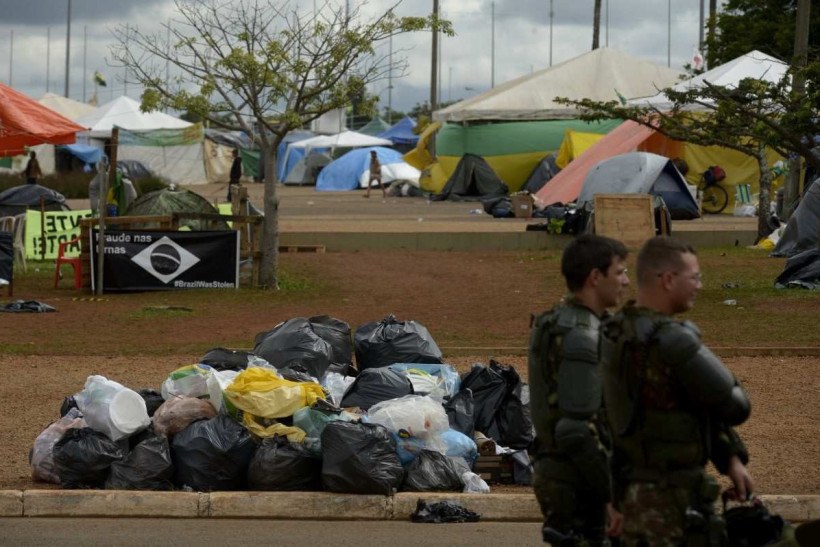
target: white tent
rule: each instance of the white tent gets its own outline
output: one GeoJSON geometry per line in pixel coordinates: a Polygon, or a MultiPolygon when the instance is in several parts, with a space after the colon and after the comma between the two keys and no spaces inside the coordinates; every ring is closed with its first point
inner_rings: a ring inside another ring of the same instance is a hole
{"type": "Polygon", "coordinates": [[[319,136],[291,143],[288,147],[309,149],[314,148],[329,148],[332,150],[336,148],[356,148],[372,146],[392,146],[392,141],[349,130],[345,130],[334,135],[319,136]]]}
{"type": "MultiPolygon", "coordinates": [[[[736,87],[742,79],[753,78],[774,83],[780,81],[787,72],[789,68],[787,64],[775,58],[755,50],[712,69],[699,75],[672,86],[675,91],[683,92],[704,87],[706,82],[725,87],[736,87]]],[[[664,93],[660,92],[650,97],[630,100],[628,104],[636,106],[649,106],[664,110],[671,109],[672,105],[664,93]]],[[[689,108],[693,110],[707,109],[702,105],[692,104],[689,108]]]]}
{"type": "Polygon", "coordinates": [[[620,95],[626,98],[651,96],[659,89],[672,85],[678,79],[678,71],[663,67],[609,48],[599,48],[559,64],[502,84],[476,96],[434,112],[433,119],[439,121],[456,122],[497,120],[518,121],[576,118],[577,109],[555,102],[555,97],[565,97],[576,100],[587,98],[594,100],[618,100],[620,95]]]}
{"type": "Polygon", "coordinates": [[[121,140],[117,149],[117,160],[135,160],[141,162],[156,174],[176,184],[203,184],[207,182],[204,163],[202,127],[161,112],[141,112],[139,102],[125,95],[98,107],[90,113],[77,119],[77,123],[90,129],[85,132],[78,133],[78,141],[103,148],[105,140],[110,138],[114,126],[121,128],[121,140]]]}
{"type": "Polygon", "coordinates": [[[79,124],[90,129],[86,136],[94,138],[109,138],[114,126],[133,131],[161,129],[175,129],[189,127],[193,124],[161,112],[150,112],[146,113],[141,111],[139,102],[126,96],[122,96],[98,107],[93,111],[75,120],[79,124]]]}
{"type": "Polygon", "coordinates": [[[70,120],[75,120],[94,111],[96,107],[92,105],[51,93],[46,93],[37,101],[41,104],[57,112],[70,120]]]}

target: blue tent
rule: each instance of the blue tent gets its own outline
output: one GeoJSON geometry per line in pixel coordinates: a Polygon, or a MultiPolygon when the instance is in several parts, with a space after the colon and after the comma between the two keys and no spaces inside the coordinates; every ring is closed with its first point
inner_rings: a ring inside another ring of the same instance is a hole
{"type": "Polygon", "coordinates": [[[103,150],[99,148],[87,145],[79,144],[71,144],[60,147],[60,148],[64,149],[87,164],[96,165],[101,159],[103,154],[103,150]]]}
{"type": "Polygon", "coordinates": [[[315,136],[311,131],[298,130],[288,133],[279,145],[277,151],[277,181],[284,181],[290,171],[294,166],[304,155],[304,149],[300,149],[292,148],[288,154],[286,149],[290,143],[297,142],[315,136]]]}
{"type": "Polygon", "coordinates": [[[379,137],[389,139],[395,144],[416,145],[420,137],[412,131],[414,129],[417,123],[408,116],[405,116],[404,118],[392,126],[386,131],[377,135],[379,137]]]}
{"type": "Polygon", "coordinates": [[[400,152],[384,147],[368,147],[354,149],[328,164],[320,173],[316,183],[316,191],[334,191],[353,190],[360,187],[359,180],[363,172],[369,170],[370,160],[370,151],[375,150],[380,163],[384,165],[403,162],[403,156],[400,152]]]}

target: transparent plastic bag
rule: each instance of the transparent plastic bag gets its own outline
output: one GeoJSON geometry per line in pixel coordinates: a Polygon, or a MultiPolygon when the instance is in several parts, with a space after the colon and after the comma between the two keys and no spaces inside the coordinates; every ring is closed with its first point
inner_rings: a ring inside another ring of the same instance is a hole
{"type": "Polygon", "coordinates": [[[144,399],[136,392],[116,382],[99,375],[93,375],[88,377],[83,390],[74,396],[78,407],[82,413],[88,426],[115,441],[129,436],[147,427],[150,423],[144,399]]]}
{"type": "Polygon", "coordinates": [[[490,487],[478,474],[471,472],[465,472],[461,475],[461,479],[464,484],[463,492],[468,493],[490,493],[490,487]]]}
{"type": "Polygon", "coordinates": [[[53,457],[54,446],[68,429],[87,427],[78,408],[71,408],[65,415],[48,426],[35,440],[31,454],[30,462],[32,469],[32,479],[39,481],[60,484],[60,479],[57,473],[53,457]]]}
{"type": "Polygon", "coordinates": [[[368,422],[385,426],[391,432],[398,433],[403,431],[412,436],[424,439],[434,437],[449,429],[449,421],[442,405],[428,396],[408,395],[403,397],[384,401],[371,407],[368,412],[368,422]]]}
{"type": "MultiPolygon", "coordinates": [[[[161,387],[162,396],[166,401],[175,396],[191,397],[209,400],[217,412],[221,411],[223,406],[222,395],[223,388],[220,387],[220,381],[214,370],[208,365],[197,364],[183,367],[175,370],[170,374],[161,387]]],[[[219,377],[230,378],[230,374],[223,374],[219,377]]]]}

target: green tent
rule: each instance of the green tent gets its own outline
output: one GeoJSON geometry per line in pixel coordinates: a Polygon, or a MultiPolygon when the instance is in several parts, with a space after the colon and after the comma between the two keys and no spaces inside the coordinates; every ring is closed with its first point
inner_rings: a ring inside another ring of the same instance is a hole
{"type": "MultiPolygon", "coordinates": [[[[218,214],[217,209],[201,196],[188,190],[166,188],[144,194],[135,200],[131,205],[124,216],[148,216],[169,215],[176,212],[195,213],[205,213],[218,214]]],[[[187,228],[194,231],[209,230],[229,230],[228,224],[224,222],[214,223],[195,220],[182,220],[179,228],[187,228]]]]}

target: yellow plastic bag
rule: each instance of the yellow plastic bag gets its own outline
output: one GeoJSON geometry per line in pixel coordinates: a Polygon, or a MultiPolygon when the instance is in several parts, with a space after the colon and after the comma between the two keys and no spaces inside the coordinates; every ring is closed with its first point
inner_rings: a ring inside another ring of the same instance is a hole
{"type": "Polygon", "coordinates": [[[274,423],[267,426],[261,423],[248,413],[244,413],[242,420],[243,425],[254,435],[261,438],[267,438],[276,435],[285,436],[291,442],[298,443],[302,443],[306,435],[305,431],[297,427],[289,426],[279,423],[274,423]]]}
{"type": "Polygon", "coordinates": [[[318,383],[310,382],[294,382],[281,378],[273,371],[259,367],[250,367],[239,374],[229,386],[223,392],[225,398],[236,408],[255,417],[266,418],[279,418],[292,416],[299,409],[306,406],[311,406],[316,400],[324,397],[323,389],[318,383]]]}

